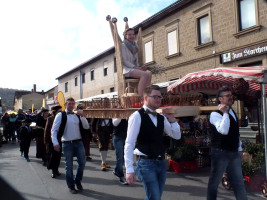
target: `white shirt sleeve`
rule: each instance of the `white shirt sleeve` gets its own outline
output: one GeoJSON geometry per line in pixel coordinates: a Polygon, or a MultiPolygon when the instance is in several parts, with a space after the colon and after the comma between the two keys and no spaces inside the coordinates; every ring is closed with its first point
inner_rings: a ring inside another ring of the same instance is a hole
{"type": "Polygon", "coordinates": [[[210,123],[214,125],[216,127],[217,131],[223,135],[227,135],[229,131],[230,125],[230,123],[229,114],[225,113],[222,115],[216,112],[212,112],[210,116],[210,123]]]}
{"type": "Polygon", "coordinates": [[[80,115],[80,117],[82,124],[83,128],[85,129],[89,129],[90,127],[88,122],[86,118],[85,117],[81,117],[80,115]]]}
{"type": "MultiPolygon", "coordinates": [[[[210,123],[214,125],[216,127],[217,131],[223,135],[228,135],[229,130],[230,126],[230,120],[229,115],[230,113],[232,115],[235,120],[237,120],[232,110],[230,108],[229,114],[226,113],[223,114],[223,116],[220,114],[216,112],[212,112],[210,116],[210,123]]],[[[242,143],[239,137],[239,144],[238,151],[242,151],[242,143]]]]}
{"type": "Polygon", "coordinates": [[[118,126],[121,121],[121,119],[119,118],[114,118],[113,117],[112,122],[115,127],[118,126]]]}
{"type": "Polygon", "coordinates": [[[53,125],[51,131],[51,138],[54,146],[60,145],[59,144],[57,137],[57,136],[61,122],[62,118],[62,114],[61,112],[57,114],[53,123],[53,125]]]}
{"type": "Polygon", "coordinates": [[[164,115],[162,115],[164,118],[164,132],[171,137],[177,140],[181,138],[181,133],[179,124],[177,122],[171,123],[170,123],[164,115]]]}
{"type": "Polygon", "coordinates": [[[140,130],[141,122],[141,117],[138,111],[135,111],[130,117],[128,121],[128,125],[127,136],[125,143],[124,152],[125,165],[126,169],[126,173],[132,173],[134,172],[133,161],[133,154],[137,138],[138,135],[140,130]]]}

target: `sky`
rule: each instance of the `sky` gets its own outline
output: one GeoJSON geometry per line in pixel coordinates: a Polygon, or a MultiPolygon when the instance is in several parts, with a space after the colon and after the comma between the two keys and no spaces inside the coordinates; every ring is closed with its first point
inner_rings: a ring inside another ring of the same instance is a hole
{"type": "Polygon", "coordinates": [[[114,45],[109,25],[105,16],[110,15],[117,18],[118,31],[122,33],[125,25],[123,18],[128,17],[129,26],[132,27],[143,21],[154,14],[175,2],[175,0],[92,0],[0,0],[0,88],[7,88],[29,90],[33,88],[34,83],[37,87],[37,91],[46,91],[56,86],[58,82],[56,78],[114,45]]]}

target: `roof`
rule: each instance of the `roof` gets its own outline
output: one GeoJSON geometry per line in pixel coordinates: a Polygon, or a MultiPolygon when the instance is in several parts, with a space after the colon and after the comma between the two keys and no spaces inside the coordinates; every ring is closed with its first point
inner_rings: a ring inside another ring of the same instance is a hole
{"type": "Polygon", "coordinates": [[[24,95],[32,93],[30,92],[32,91],[27,91],[21,90],[23,91],[15,91],[14,97],[15,96],[17,98],[18,98],[24,95]]]}
{"type": "Polygon", "coordinates": [[[50,92],[51,91],[57,87],[57,85],[53,87],[45,92],[46,93],[50,92]]]}
{"type": "MultiPolygon", "coordinates": [[[[133,27],[136,31],[139,27],[143,27],[141,28],[144,29],[150,26],[163,18],[164,18],[174,13],[175,12],[177,12],[177,9],[180,9],[187,6],[190,3],[196,2],[196,0],[179,0],[174,3],[170,5],[162,10],[153,15],[142,22],[133,27]]],[[[85,67],[90,64],[95,62],[100,59],[115,52],[115,48],[114,46],[97,55],[74,68],[67,72],[63,74],[56,78],[57,79],[63,78],[64,77],[72,73],[85,67]]]]}
{"type": "Polygon", "coordinates": [[[29,94],[35,93],[43,95],[45,93],[43,92],[39,92],[25,91],[15,91],[14,98],[18,98],[17,99],[24,95],[28,95],[29,94]]]}
{"type": "Polygon", "coordinates": [[[115,52],[115,48],[114,46],[104,51],[88,60],[67,72],[56,78],[57,79],[63,78],[64,77],[70,74],[87,66],[90,64],[95,62],[102,58],[103,58],[115,52]]]}
{"type": "Polygon", "coordinates": [[[182,9],[184,7],[188,6],[189,3],[193,3],[197,1],[198,0],[179,0],[165,8],[148,18],[142,22],[133,27],[133,29],[137,30],[140,26],[143,30],[146,28],[150,26],[160,20],[161,20],[166,17],[174,13],[175,11],[176,13],[178,9],[182,9]]]}

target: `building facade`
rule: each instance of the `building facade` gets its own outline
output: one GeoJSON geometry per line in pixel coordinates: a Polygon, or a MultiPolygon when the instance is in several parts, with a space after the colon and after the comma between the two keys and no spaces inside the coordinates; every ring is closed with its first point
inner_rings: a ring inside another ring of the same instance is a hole
{"type": "Polygon", "coordinates": [[[50,110],[52,109],[50,108],[56,105],[58,105],[57,96],[58,90],[58,86],[56,86],[54,87],[49,90],[45,92],[45,107],[50,110]]]}
{"type": "MultiPolygon", "coordinates": [[[[267,65],[267,2],[264,0],[179,0],[159,12],[133,27],[137,32],[139,27],[142,27],[143,55],[143,61],[139,63],[148,66],[160,66],[164,73],[152,76],[152,83],[168,82],[175,79],[180,78],[189,73],[204,70],[220,67],[231,67],[236,66],[243,67],[250,66],[267,65]]],[[[110,92],[117,91],[117,80],[116,65],[114,57],[114,46],[59,77],[58,78],[58,91],[62,91],[66,98],[72,95],[76,100],[110,92]]]]}
{"type": "MultiPolygon", "coordinates": [[[[158,76],[153,76],[152,83],[168,81],[182,77],[189,73],[199,71],[220,67],[241,67],[267,65],[267,1],[263,0],[180,0],[152,16],[134,27],[136,31],[142,26],[143,54],[143,64],[147,66],[157,65],[162,67],[165,72],[158,76]]],[[[247,107],[251,114],[251,121],[257,121],[257,104],[249,104],[249,103],[240,107],[247,107]]]]}
{"type": "Polygon", "coordinates": [[[143,38],[143,63],[148,66],[156,64],[163,67],[165,73],[160,76],[154,76],[153,82],[160,82],[167,81],[184,76],[189,73],[213,68],[222,67],[267,65],[267,4],[265,0],[180,0],[135,26],[136,31],[141,25],[143,38]]]}
{"type": "Polygon", "coordinates": [[[30,109],[35,109],[40,110],[43,105],[44,93],[45,92],[23,92],[17,91],[15,92],[14,105],[14,111],[19,111],[17,110],[21,109],[24,111],[26,111],[30,109]]]}
{"type": "Polygon", "coordinates": [[[84,63],[78,66],[66,73],[57,78],[58,80],[58,92],[61,91],[64,95],[65,99],[69,97],[73,97],[76,100],[82,99],[88,97],[107,93],[114,92],[117,88],[117,83],[116,64],[114,55],[115,49],[113,47],[109,49],[92,58],[84,63]]]}

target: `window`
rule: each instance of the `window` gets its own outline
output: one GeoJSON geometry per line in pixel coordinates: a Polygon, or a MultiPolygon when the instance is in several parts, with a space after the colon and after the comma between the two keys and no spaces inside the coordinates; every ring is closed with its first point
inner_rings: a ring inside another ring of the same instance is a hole
{"type": "Polygon", "coordinates": [[[117,71],[116,58],[114,56],[114,73],[118,72],[117,71]]]}
{"type": "Polygon", "coordinates": [[[107,61],[105,61],[104,64],[103,75],[106,76],[107,76],[108,70],[107,61]]]}
{"type": "Polygon", "coordinates": [[[259,30],[261,27],[261,25],[259,25],[258,14],[258,0],[235,0],[235,8],[236,28],[236,32],[233,36],[238,37],[242,35],[250,32],[259,30]]]}
{"type": "Polygon", "coordinates": [[[153,61],[153,54],[152,41],[149,41],[145,43],[145,63],[148,63],[153,61]]]}
{"type": "Polygon", "coordinates": [[[253,0],[240,0],[238,1],[239,15],[239,22],[240,30],[243,30],[253,26],[256,25],[255,5],[255,1],[253,0]]]}
{"type": "Polygon", "coordinates": [[[101,90],[101,94],[104,94],[104,90],[101,90]]]}
{"type": "Polygon", "coordinates": [[[68,82],[66,82],[65,85],[65,93],[69,92],[68,91],[68,82]]]}
{"type": "Polygon", "coordinates": [[[103,72],[104,76],[107,76],[107,69],[109,68],[104,68],[103,72]]]}
{"type": "Polygon", "coordinates": [[[195,22],[196,32],[196,45],[195,49],[199,49],[213,44],[212,30],[211,19],[211,7],[212,3],[210,3],[194,11],[195,22]]]}
{"type": "Polygon", "coordinates": [[[143,54],[144,59],[144,63],[147,64],[151,64],[149,63],[154,62],[153,51],[153,32],[143,37],[144,51],[144,56],[143,54]]]}
{"type": "Polygon", "coordinates": [[[94,70],[92,68],[91,73],[91,80],[94,80],[94,70]]]}
{"type": "Polygon", "coordinates": [[[168,55],[176,54],[178,52],[177,43],[177,30],[173,30],[175,31],[172,31],[167,34],[168,42],[168,55]]]}
{"type": "Polygon", "coordinates": [[[167,57],[165,58],[169,58],[172,57],[176,55],[179,55],[179,51],[178,36],[178,19],[177,19],[172,22],[166,25],[165,24],[166,29],[167,45],[167,57]]]}
{"type": "Polygon", "coordinates": [[[82,73],[82,83],[85,83],[85,73],[82,73]]]}
{"type": "Polygon", "coordinates": [[[110,87],[110,92],[114,92],[115,91],[113,86],[111,89],[110,87]]]}
{"type": "Polygon", "coordinates": [[[79,78],[75,77],[75,86],[78,86],[78,79],[79,78]]]}
{"type": "Polygon", "coordinates": [[[207,15],[198,19],[198,30],[199,44],[203,44],[206,43],[210,41],[210,31],[209,20],[209,16],[207,15]]]}

